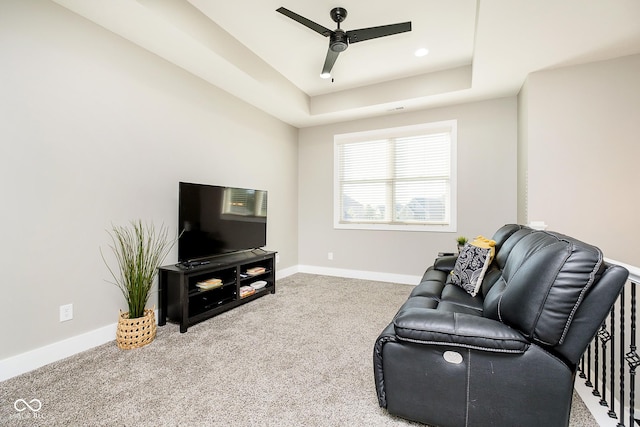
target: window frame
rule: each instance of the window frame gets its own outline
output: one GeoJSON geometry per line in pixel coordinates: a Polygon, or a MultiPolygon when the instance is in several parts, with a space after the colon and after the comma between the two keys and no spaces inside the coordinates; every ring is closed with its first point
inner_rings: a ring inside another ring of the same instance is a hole
{"type": "Polygon", "coordinates": [[[334,207],[333,218],[334,229],[369,230],[396,231],[452,232],[457,232],[457,120],[446,120],[442,121],[405,126],[334,135],[334,182],[333,203],[334,207]],[[362,223],[341,221],[342,197],[340,184],[340,145],[354,143],[376,141],[380,140],[424,135],[442,132],[444,130],[450,133],[450,160],[449,185],[449,222],[441,224],[423,224],[395,222],[392,217],[390,222],[362,223]]]}

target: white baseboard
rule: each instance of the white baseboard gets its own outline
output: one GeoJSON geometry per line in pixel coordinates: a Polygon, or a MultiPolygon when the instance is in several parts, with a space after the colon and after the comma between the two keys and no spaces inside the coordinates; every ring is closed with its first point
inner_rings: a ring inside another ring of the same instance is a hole
{"type": "Polygon", "coordinates": [[[63,359],[106,343],[115,339],[117,322],[98,329],[81,334],[14,356],[0,360],[0,382],[46,365],[63,359]]]}
{"type": "Polygon", "coordinates": [[[421,276],[395,274],[391,273],[376,272],[356,270],[331,268],[306,265],[299,265],[285,269],[277,271],[277,278],[281,279],[299,272],[302,273],[340,277],[396,283],[412,285],[416,285],[421,281],[421,276]]]}
{"type": "Polygon", "coordinates": [[[303,265],[298,266],[299,272],[313,274],[360,279],[405,284],[416,285],[420,282],[421,276],[405,275],[398,274],[377,272],[332,268],[303,265]]]}
{"type": "MultiPolygon", "coordinates": [[[[76,354],[115,340],[117,322],[109,325],[38,348],[24,353],[0,360],[0,382],[76,354]]],[[[419,283],[420,276],[402,275],[395,274],[320,267],[298,265],[277,271],[277,279],[281,279],[299,272],[322,275],[380,281],[415,285],[419,283]]],[[[156,319],[158,318],[156,310],[156,319]]]]}
{"type": "Polygon", "coordinates": [[[284,278],[292,275],[299,272],[299,269],[297,265],[295,266],[280,270],[277,270],[276,275],[276,280],[284,278]]]}

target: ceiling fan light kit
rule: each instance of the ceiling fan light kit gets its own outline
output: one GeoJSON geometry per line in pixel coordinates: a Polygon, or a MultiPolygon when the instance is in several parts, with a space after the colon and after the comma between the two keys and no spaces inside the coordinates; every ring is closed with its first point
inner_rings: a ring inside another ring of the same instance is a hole
{"type": "Polygon", "coordinates": [[[290,18],[325,37],[329,37],[329,45],[321,74],[321,78],[329,78],[331,75],[331,71],[339,54],[347,49],[349,45],[358,42],[401,33],[411,31],[411,21],[395,24],[365,28],[355,30],[345,31],[340,28],[340,23],[346,19],[347,15],[346,9],[339,7],[334,8],[329,12],[332,19],[337,25],[337,29],[333,31],[302,16],[283,7],[279,7],[276,11],[290,18]]]}

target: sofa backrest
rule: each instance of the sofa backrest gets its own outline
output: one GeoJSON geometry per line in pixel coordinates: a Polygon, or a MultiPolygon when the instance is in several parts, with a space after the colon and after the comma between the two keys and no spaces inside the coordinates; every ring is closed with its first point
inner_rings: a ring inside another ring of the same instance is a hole
{"type": "Polygon", "coordinates": [[[488,293],[495,283],[499,281],[504,267],[513,247],[526,235],[534,231],[533,229],[522,225],[512,224],[507,224],[496,231],[492,238],[496,242],[495,247],[496,253],[493,261],[483,280],[481,287],[482,296],[486,299],[488,293]]]}
{"type": "Polygon", "coordinates": [[[546,346],[555,346],[563,342],[576,312],[589,289],[602,273],[605,268],[601,251],[595,247],[566,236],[555,233],[534,230],[524,227],[515,231],[503,242],[495,260],[495,269],[491,274],[492,284],[485,295],[483,315],[500,321],[518,330],[530,340],[546,346]]]}
{"type": "Polygon", "coordinates": [[[503,226],[495,232],[491,239],[496,242],[495,247],[496,253],[500,252],[501,249],[506,242],[506,241],[510,239],[513,234],[521,230],[533,230],[530,228],[522,225],[516,224],[508,224],[503,226]]]}
{"type": "Polygon", "coordinates": [[[615,265],[608,265],[599,280],[589,289],[585,298],[574,315],[568,332],[562,344],[555,347],[554,351],[568,361],[575,365],[579,362],[584,352],[600,327],[602,322],[610,312],[627,280],[629,273],[625,268],[615,265]]]}

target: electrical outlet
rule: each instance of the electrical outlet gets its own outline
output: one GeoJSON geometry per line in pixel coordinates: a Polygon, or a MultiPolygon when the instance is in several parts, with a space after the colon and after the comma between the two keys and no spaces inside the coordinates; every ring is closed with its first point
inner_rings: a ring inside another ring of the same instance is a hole
{"type": "Polygon", "coordinates": [[[277,265],[280,261],[280,257],[279,253],[276,253],[275,257],[275,261],[277,265]]]}
{"type": "Polygon", "coordinates": [[[328,255],[328,260],[333,260],[333,252],[329,252],[328,255]]]}
{"type": "Polygon", "coordinates": [[[61,305],[59,308],[59,314],[60,322],[63,322],[68,321],[73,319],[73,304],[67,304],[65,305],[61,305]]]}

